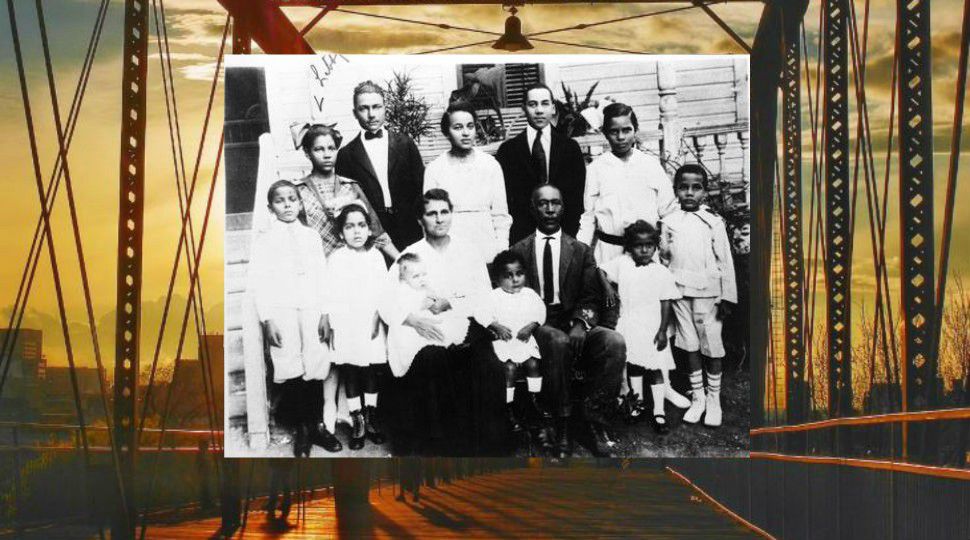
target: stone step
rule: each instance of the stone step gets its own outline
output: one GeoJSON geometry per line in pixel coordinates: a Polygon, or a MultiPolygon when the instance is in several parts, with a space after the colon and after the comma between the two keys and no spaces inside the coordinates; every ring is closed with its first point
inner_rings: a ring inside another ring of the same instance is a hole
{"type": "Polygon", "coordinates": [[[247,286],[248,268],[248,263],[238,262],[239,263],[226,264],[224,276],[224,288],[226,295],[245,291],[247,286]]]}
{"type": "Polygon", "coordinates": [[[225,365],[227,373],[239,372],[241,373],[244,368],[243,332],[239,329],[227,331],[224,337],[225,365]]]}
{"type": "Polygon", "coordinates": [[[227,231],[224,238],[224,252],[226,265],[230,265],[242,262],[248,262],[250,255],[252,236],[251,231],[247,230],[227,231]]]}

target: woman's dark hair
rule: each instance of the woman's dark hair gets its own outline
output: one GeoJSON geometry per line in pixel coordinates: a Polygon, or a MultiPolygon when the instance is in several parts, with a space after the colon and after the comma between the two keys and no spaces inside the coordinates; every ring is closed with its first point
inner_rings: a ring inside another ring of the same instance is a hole
{"type": "Polygon", "coordinates": [[[315,140],[320,136],[330,136],[338,149],[340,147],[343,139],[341,134],[335,127],[319,124],[310,125],[300,142],[300,146],[305,152],[309,152],[315,140]]]}
{"type": "Polygon", "coordinates": [[[297,189],[295,184],[287,180],[280,180],[273,183],[269,188],[267,192],[267,203],[272,204],[272,200],[277,190],[284,187],[288,187],[293,189],[299,197],[299,193],[297,189]]]}
{"type": "Polygon", "coordinates": [[[644,220],[638,220],[626,227],[623,235],[624,251],[629,252],[634,241],[641,235],[646,235],[651,242],[656,246],[659,242],[659,230],[644,220]]]}
{"type": "Polygon", "coordinates": [[[373,228],[371,221],[371,217],[364,207],[355,203],[346,205],[337,216],[336,221],[337,231],[342,231],[350,214],[356,212],[358,212],[362,214],[366,223],[367,223],[368,227],[373,228]]]}
{"type": "Polygon", "coordinates": [[[675,188],[681,180],[685,174],[695,174],[701,176],[702,180],[702,184],[706,191],[708,180],[708,174],[705,168],[699,164],[695,163],[689,163],[681,166],[675,171],[673,184],[675,188]]]}
{"type": "Polygon", "coordinates": [[[497,281],[501,274],[507,266],[513,263],[519,263],[523,269],[525,269],[526,263],[523,257],[519,254],[510,250],[506,250],[497,254],[493,260],[491,266],[492,278],[497,281]]]}
{"type": "Polygon", "coordinates": [[[456,112],[465,112],[471,115],[476,127],[478,124],[478,120],[477,113],[472,103],[464,100],[460,100],[450,104],[442,115],[440,122],[441,133],[447,137],[449,128],[451,124],[451,116],[456,112]]]}
{"type": "Polygon", "coordinates": [[[414,205],[415,214],[419,219],[424,215],[425,207],[427,203],[433,200],[445,201],[448,204],[449,210],[453,210],[453,204],[447,191],[439,188],[433,188],[418,197],[414,205]]]}
{"type": "Polygon", "coordinates": [[[607,106],[603,109],[603,130],[605,133],[610,121],[614,118],[625,116],[629,116],[632,124],[635,131],[638,130],[638,121],[634,110],[628,105],[619,102],[615,102],[607,106]]]}

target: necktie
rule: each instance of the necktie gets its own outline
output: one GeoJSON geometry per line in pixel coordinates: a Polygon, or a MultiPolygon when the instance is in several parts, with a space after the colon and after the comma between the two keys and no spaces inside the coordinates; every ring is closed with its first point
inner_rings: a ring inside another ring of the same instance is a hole
{"type": "Polygon", "coordinates": [[[554,303],[554,287],[553,260],[551,244],[552,236],[547,236],[543,254],[543,299],[546,304],[550,305],[554,303]]]}
{"type": "Polygon", "coordinates": [[[532,148],[532,155],[533,165],[538,174],[539,182],[540,184],[544,184],[548,183],[548,177],[546,169],[546,157],[545,152],[541,143],[542,134],[542,130],[537,130],[536,136],[532,148]]]}
{"type": "Polygon", "coordinates": [[[376,138],[382,138],[384,133],[383,130],[377,130],[379,131],[373,133],[366,131],[364,133],[364,137],[366,140],[370,140],[376,138]]]}

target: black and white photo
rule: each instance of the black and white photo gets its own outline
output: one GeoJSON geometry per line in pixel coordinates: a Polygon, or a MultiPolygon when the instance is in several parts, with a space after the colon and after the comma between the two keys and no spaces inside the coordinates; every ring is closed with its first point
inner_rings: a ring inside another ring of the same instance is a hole
{"type": "Polygon", "coordinates": [[[226,163],[226,455],[232,457],[527,456],[563,459],[574,456],[621,457],[745,456],[748,448],[749,408],[747,277],[749,219],[748,58],[744,56],[520,56],[516,57],[462,56],[416,57],[320,55],[316,56],[229,56],[226,67],[225,159],[226,163]]]}

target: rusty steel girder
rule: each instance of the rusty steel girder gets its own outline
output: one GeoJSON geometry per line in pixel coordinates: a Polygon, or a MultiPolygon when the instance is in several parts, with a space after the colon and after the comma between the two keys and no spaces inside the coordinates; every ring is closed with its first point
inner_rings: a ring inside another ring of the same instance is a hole
{"type": "Polygon", "coordinates": [[[784,283],[784,322],[786,377],[786,411],[788,423],[798,423],[804,421],[806,400],[804,339],[803,334],[804,297],[803,293],[804,269],[802,238],[802,208],[801,142],[800,43],[799,33],[786,31],[785,54],[781,85],[782,93],[783,177],[782,182],[782,205],[781,214],[784,233],[782,255],[784,283]]]}
{"type": "Polygon", "coordinates": [[[823,110],[825,169],[826,246],[827,259],[826,272],[827,323],[829,375],[829,412],[831,417],[852,415],[851,356],[851,304],[850,299],[852,238],[849,153],[848,88],[848,0],[826,0],[823,6],[824,71],[823,110]]]}
{"type": "Polygon", "coordinates": [[[901,255],[901,298],[903,309],[904,334],[902,344],[906,410],[922,410],[933,405],[937,372],[936,354],[933,350],[933,328],[935,319],[934,264],[932,87],[930,24],[930,2],[926,0],[897,1],[897,14],[900,28],[898,93],[899,97],[899,163],[901,255]]]}

